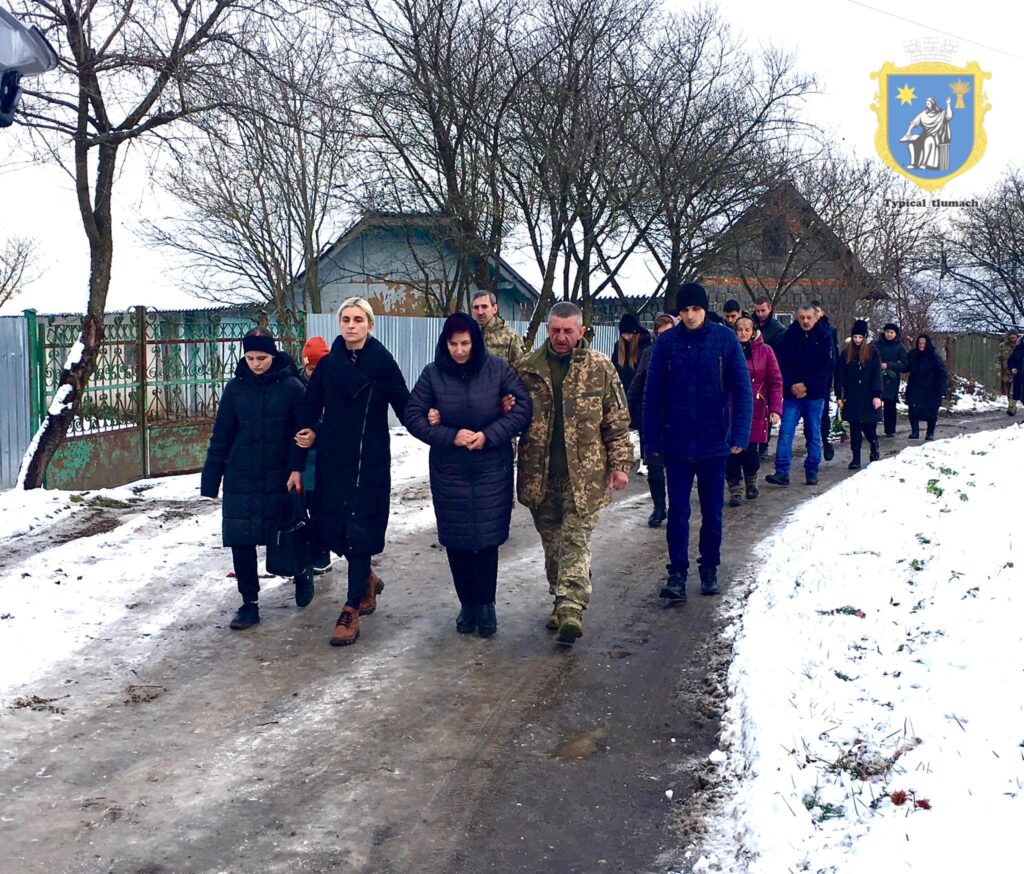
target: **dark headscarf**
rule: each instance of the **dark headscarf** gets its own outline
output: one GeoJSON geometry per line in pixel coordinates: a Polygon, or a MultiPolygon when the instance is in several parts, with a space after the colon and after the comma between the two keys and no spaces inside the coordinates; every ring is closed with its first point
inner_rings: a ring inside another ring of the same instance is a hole
{"type": "Polygon", "coordinates": [[[439,367],[448,372],[470,376],[478,372],[488,354],[480,327],[474,319],[465,313],[456,311],[446,319],[436,347],[435,362],[439,367]],[[472,345],[470,358],[464,365],[457,364],[452,358],[447,346],[449,339],[456,333],[469,333],[472,345]]]}

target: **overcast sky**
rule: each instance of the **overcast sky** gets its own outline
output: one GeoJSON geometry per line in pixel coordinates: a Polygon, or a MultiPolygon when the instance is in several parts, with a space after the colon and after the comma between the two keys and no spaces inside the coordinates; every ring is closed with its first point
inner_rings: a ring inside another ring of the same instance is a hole
{"type": "MultiPolygon", "coordinates": [[[[833,132],[860,155],[874,155],[875,115],[870,108],[876,89],[870,74],[889,60],[901,66],[913,61],[904,51],[905,41],[933,36],[953,39],[960,46],[952,61],[959,66],[974,60],[993,75],[985,90],[992,108],[986,116],[988,147],[982,162],[941,190],[943,199],[966,199],[985,191],[1010,164],[1024,165],[1024,48],[1019,37],[1024,30],[1024,13],[1019,4],[1000,0],[977,0],[968,4],[946,0],[903,0],[898,6],[873,0],[866,5],[844,0],[735,0],[721,5],[723,15],[752,47],[774,43],[792,52],[799,67],[817,75],[821,93],[808,99],[805,116],[833,132]]],[[[16,140],[9,129],[0,134],[0,241],[12,234],[33,236],[40,242],[42,277],[2,309],[7,314],[32,306],[41,312],[82,311],[85,303],[88,274],[87,248],[70,179],[53,167],[27,166],[12,147],[16,140]]],[[[141,216],[152,218],[162,215],[160,192],[149,183],[141,156],[129,153],[116,187],[113,280],[107,308],[122,309],[137,303],[171,309],[195,304],[179,287],[167,253],[144,246],[132,233],[141,216]]],[[[636,291],[648,291],[653,284],[640,269],[630,273],[636,291]]],[[[529,264],[527,259],[511,257],[516,266],[529,264]]],[[[676,0],[671,4],[683,7],[693,4],[676,0]]]]}

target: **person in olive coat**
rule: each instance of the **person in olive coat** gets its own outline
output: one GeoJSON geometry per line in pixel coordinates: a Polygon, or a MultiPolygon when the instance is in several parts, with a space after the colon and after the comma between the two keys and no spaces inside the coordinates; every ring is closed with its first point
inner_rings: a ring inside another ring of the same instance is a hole
{"type": "MultiPolygon", "coordinates": [[[[243,602],[229,626],[236,630],[248,628],[260,622],[258,603],[259,584],[256,546],[268,544],[288,511],[288,490],[291,474],[301,470],[305,460],[293,448],[292,436],[295,432],[304,389],[291,356],[277,349],[272,333],[263,327],[248,332],[242,341],[244,355],[222,393],[201,478],[201,496],[216,499],[223,480],[222,527],[223,545],[231,548],[237,587],[243,602]]],[[[306,607],[313,595],[312,571],[295,578],[297,604],[306,607]]]]}
{"type": "Polygon", "coordinates": [[[313,373],[300,410],[300,429],[294,439],[303,450],[317,445],[313,515],[324,543],[335,553],[346,557],[348,564],[348,596],[330,641],[335,647],[354,643],[359,637],[359,616],[375,612],[377,595],[384,587],[372,572],[370,557],[384,550],[391,494],[389,404],[403,425],[408,392],[401,370],[387,349],[372,334],[375,316],[368,302],[361,298],[348,298],[339,309],[339,337],[335,339],[328,355],[321,359],[313,373]]]}
{"type": "Polygon", "coordinates": [[[922,419],[926,421],[927,429],[925,439],[933,441],[939,407],[947,391],[948,375],[946,365],[934,347],[930,335],[922,334],[917,337],[914,348],[908,354],[908,378],[905,397],[908,406],[911,429],[910,439],[919,439],[919,424],[922,419]]]}
{"type": "Polygon", "coordinates": [[[525,385],[504,359],[489,353],[477,321],[460,311],[447,318],[437,344],[434,362],[426,366],[411,393],[406,410],[406,426],[412,435],[430,445],[429,472],[439,542],[445,547],[461,609],[456,620],[456,631],[488,637],[495,633],[497,625],[495,606],[499,546],[508,539],[513,503],[513,439],[530,425],[533,405],[525,385]],[[502,408],[509,394],[514,399],[507,413],[502,408]]]}
{"type": "Polygon", "coordinates": [[[908,354],[900,335],[900,329],[897,324],[890,322],[883,326],[883,336],[874,342],[881,360],[882,378],[883,423],[883,436],[889,438],[896,436],[897,404],[901,383],[901,375],[908,370],[908,354]]]}
{"type": "Polygon", "coordinates": [[[836,368],[835,379],[836,395],[846,421],[850,424],[852,459],[848,467],[853,471],[861,468],[862,440],[867,440],[870,450],[869,461],[877,461],[881,457],[877,433],[877,424],[882,418],[882,401],[883,383],[880,354],[868,340],[868,326],[866,321],[857,319],[852,327],[850,340],[840,358],[836,368]]]}

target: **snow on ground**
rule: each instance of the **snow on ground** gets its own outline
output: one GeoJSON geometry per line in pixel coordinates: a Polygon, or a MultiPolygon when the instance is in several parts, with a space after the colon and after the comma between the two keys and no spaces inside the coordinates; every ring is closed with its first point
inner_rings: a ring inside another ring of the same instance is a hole
{"type": "Polygon", "coordinates": [[[725,801],[694,872],[829,872],[1019,870],[1024,846],[1019,825],[1024,821],[1024,560],[1016,480],[1024,447],[1024,429],[1012,428],[929,443],[877,463],[797,509],[786,526],[763,546],[765,565],[725,635],[735,644],[722,737],[725,801]]]}
{"type": "MultiPolygon", "coordinates": [[[[230,566],[230,556],[216,553],[221,541],[219,502],[199,498],[199,474],[144,480],[114,489],[79,492],[56,490],[10,490],[0,493],[0,542],[18,547],[13,538],[28,536],[42,538],[38,549],[33,547],[0,570],[0,694],[27,683],[103,635],[103,629],[125,619],[143,588],[159,575],[186,577],[176,608],[186,610],[204,599],[195,595],[215,586],[223,590],[225,568],[230,566]],[[48,546],[48,529],[76,514],[104,507],[117,509],[119,525],[48,546]],[[198,560],[202,567],[191,575],[174,572],[198,560]]],[[[435,523],[426,480],[428,447],[397,428],[392,434],[394,496],[389,533],[392,537],[435,523]],[[414,490],[404,501],[403,490],[414,490]]],[[[285,582],[268,578],[260,583],[265,592],[285,582]]],[[[170,625],[177,620],[173,609],[160,621],[170,625]]],[[[209,601],[204,609],[221,612],[223,605],[209,601]]],[[[139,627],[139,634],[155,634],[160,628],[139,627]]]]}

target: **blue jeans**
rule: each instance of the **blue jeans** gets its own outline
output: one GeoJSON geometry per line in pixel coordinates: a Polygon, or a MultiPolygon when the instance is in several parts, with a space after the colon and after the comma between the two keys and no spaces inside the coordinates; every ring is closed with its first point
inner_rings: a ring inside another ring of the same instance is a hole
{"type": "Polygon", "coordinates": [[[792,446],[798,421],[802,418],[807,446],[807,454],[804,466],[806,475],[816,475],[822,459],[821,430],[822,411],[825,403],[824,399],[806,399],[785,398],[784,402],[779,435],[775,458],[775,475],[789,477],[792,460],[792,446]]]}
{"type": "Polygon", "coordinates": [[[689,523],[691,512],[690,495],[696,477],[701,512],[701,523],[699,539],[699,564],[703,567],[717,568],[720,563],[723,523],[723,513],[726,457],[722,456],[695,462],[670,458],[665,459],[669,503],[666,535],[670,561],[669,571],[686,576],[688,569],[689,523]]]}

